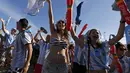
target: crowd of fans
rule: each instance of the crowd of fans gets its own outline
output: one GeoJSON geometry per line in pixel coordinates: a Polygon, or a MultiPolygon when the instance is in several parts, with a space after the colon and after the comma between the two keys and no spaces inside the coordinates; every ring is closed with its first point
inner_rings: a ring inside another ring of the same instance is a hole
{"type": "Polygon", "coordinates": [[[125,25],[125,21],[121,13],[121,16],[120,25],[116,36],[109,40],[103,41],[100,40],[100,31],[96,29],[91,29],[85,34],[83,34],[79,37],[77,37],[76,33],[73,29],[73,27],[71,31],[66,30],[66,22],[63,20],[59,20],[55,25],[54,22],[53,12],[51,0],[47,0],[48,4],[48,10],[50,29],[50,34],[47,34],[47,31],[42,27],[37,32],[34,36],[31,31],[29,31],[30,28],[28,24],[29,24],[28,20],[25,18],[21,18],[17,23],[17,27],[11,29],[11,32],[7,29],[6,28],[4,20],[0,18],[3,34],[0,34],[0,68],[7,68],[7,69],[6,73],[130,73],[130,59],[129,48],[120,42],[118,41],[123,37],[124,33],[125,25]],[[116,53],[111,53],[111,46],[115,46],[116,53]],[[70,43],[70,41],[69,36],[71,36],[74,41],[74,43],[70,43]],[[41,35],[41,33],[44,33],[48,35],[46,37],[41,35]],[[116,59],[114,58],[116,55],[116,59]]]}

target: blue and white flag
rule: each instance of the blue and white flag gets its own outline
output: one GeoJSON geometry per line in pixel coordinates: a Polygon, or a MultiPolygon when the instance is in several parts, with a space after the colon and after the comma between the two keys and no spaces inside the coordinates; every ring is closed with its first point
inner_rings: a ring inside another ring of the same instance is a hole
{"type": "Polygon", "coordinates": [[[79,18],[81,13],[81,9],[83,2],[79,3],[79,5],[77,7],[77,14],[75,20],[77,25],[80,25],[81,21],[79,18]]]}
{"type": "Polygon", "coordinates": [[[7,26],[10,21],[11,17],[9,15],[7,22],[6,20],[5,26],[7,26]]]}
{"type": "Polygon", "coordinates": [[[126,41],[127,44],[130,44],[130,25],[129,25],[125,27],[125,29],[126,41]]]}
{"type": "MultiPolygon", "coordinates": [[[[112,10],[116,11],[120,11],[120,10],[116,4],[116,3],[115,1],[112,5],[112,10]]],[[[124,0],[129,10],[130,10],[130,0],[124,0]]]]}
{"type": "Polygon", "coordinates": [[[37,15],[37,14],[42,7],[44,7],[45,0],[28,0],[27,10],[26,8],[25,12],[29,15],[33,16],[37,15]]]}

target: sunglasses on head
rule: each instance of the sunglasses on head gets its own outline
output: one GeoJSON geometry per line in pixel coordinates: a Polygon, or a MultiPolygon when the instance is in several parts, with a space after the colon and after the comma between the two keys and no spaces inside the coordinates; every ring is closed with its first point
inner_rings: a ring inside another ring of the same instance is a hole
{"type": "Polygon", "coordinates": [[[60,20],[56,23],[66,23],[62,20],[60,20]]]}

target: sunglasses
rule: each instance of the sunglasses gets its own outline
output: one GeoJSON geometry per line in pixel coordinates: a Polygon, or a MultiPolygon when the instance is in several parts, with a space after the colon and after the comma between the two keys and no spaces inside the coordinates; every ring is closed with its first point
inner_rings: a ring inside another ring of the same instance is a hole
{"type": "Polygon", "coordinates": [[[127,49],[122,48],[118,48],[121,50],[119,51],[125,51],[127,49]]]}
{"type": "Polygon", "coordinates": [[[62,20],[60,20],[56,23],[66,23],[62,20]]]}

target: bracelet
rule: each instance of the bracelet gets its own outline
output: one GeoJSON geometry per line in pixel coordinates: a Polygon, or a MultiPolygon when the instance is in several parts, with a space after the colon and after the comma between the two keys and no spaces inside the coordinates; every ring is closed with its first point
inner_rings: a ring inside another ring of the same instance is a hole
{"type": "Polygon", "coordinates": [[[125,23],[127,21],[120,21],[120,23],[125,23]]]}

